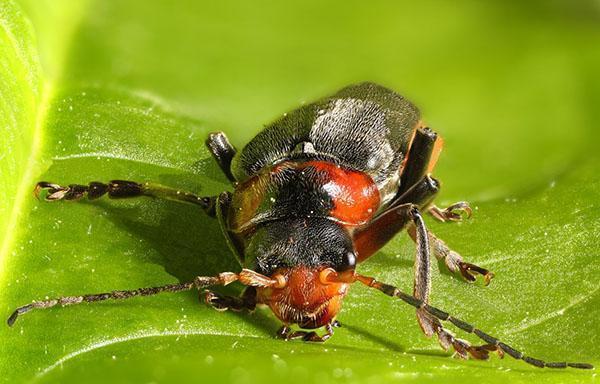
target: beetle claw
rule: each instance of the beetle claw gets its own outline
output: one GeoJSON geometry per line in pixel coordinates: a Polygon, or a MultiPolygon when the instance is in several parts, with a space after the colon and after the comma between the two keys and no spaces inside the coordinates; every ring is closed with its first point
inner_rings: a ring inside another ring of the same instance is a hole
{"type": "Polygon", "coordinates": [[[467,281],[474,282],[476,279],[476,274],[480,274],[483,276],[485,285],[488,286],[494,276],[494,274],[486,269],[485,269],[473,264],[464,262],[459,262],[459,269],[461,274],[467,281]]]}
{"type": "Polygon", "coordinates": [[[429,210],[429,212],[433,217],[442,222],[450,221],[455,222],[463,221],[463,217],[469,219],[472,214],[472,210],[469,204],[465,201],[461,201],[453,204],[444,209],[442,209],[436,206],[432,206],[429,210]]]}
{"type": "Polygon", "coordinates": [[[324,342],[330,338],[333,334],[332,326],[334,326],[334,323],[326,325],[326,333],[322,335],[318,335],[315,331],[305,331],[301,330],[297,331],[293,331],[289,326],[284,325],[278,330],[276,334],[276,338],[282,339],[286,341],[297,339],[301,339],[307,342],[324,342]]]}
{"type": "Polygon", "coordinates": [[[228,311],[229,307],[222,305],[221,301],[220,300],[221,297],[216,293],[212,291],[208,290],[204,290],[200,295],[202,300],[202,296],[203,296],[205,303],[210,306],[214,309],[220,312],[228,311]]]}
{"type": "Polygon", "coordinates": [[[48,182],[38,182],[35,187],[33,192],[35,197],[39,200],[40,198],[40,194],[42,190],[47,190],[47,193],[43,200],[52,201],[59,200],[63,199],[70,189],[69,187],[63,187],[57,184],[52,183],[48,182]]]}

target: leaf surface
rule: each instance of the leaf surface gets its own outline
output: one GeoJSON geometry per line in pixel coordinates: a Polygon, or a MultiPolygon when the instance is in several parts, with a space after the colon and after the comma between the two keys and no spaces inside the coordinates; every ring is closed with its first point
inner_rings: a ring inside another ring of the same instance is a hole
{"type": "MultiPolygon", "coordinates": [[[[15,307],[35,299],[172,283],[237,268],[215,222],[194,208],[150,199],[48,204],[34,200],[30,192],[38,179],[70,184],[113,179],[151,180],[210,196],[230,188],[203,145],[210,131],[225,130],[239,147],[277,115],[352,82],[373,80],[400,91],[421,106],[425,120],[443,135],[447,144],[435,174],[445,183],[440,204],[468,198],[477,209],[471,221],[447,226],[428,221],[429,228],[470,261],[489,268],[497,275],[491,285],[468,284],[433,265],[433,303],[535,357],[600,363],[599,316],[599,158],[596,152],[600,94],[597,12],[592,3],[580,6],[464,3],[460,8],[435,0],[409,6],[395,3],[220,3],[216,4],[141,2],[6,2],[0,4],[0,145],[0,245],[0,307],[6,318],[15,307]]],[[[508,358],[483,362],[454,360],[420,332],[412,308],[356,285],[350,292],[339,318],[343,325],[325,345],[273,340],[278,323],[266,309],[251,314],[219,313],[199,303],[196,292],[33,312],[11,327],[0,327],[0,371],[5,382],[171,382],[194,381],[251,382],[282,380],[292,383],[409,381],[424,382],[590,382],[594,372],[570,370],[540,370],[508,358]]],[[[400,235],[359,270],[411,292],[414,247],[407,236],[400,235]]],[[[225,291],[240,292],[234,285],[225,291]]]]}

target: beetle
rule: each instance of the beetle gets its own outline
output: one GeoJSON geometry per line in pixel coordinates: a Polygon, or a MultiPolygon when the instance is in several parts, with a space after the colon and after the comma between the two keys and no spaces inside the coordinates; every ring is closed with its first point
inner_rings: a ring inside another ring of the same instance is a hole
{"type": "Polygon", "coordinates": [[[442,146],[442,139],[421,121],[418,109],[404,97],[382,86],[367,82],[346,87],[331,96],[302,106],[278,119],[263,130],[238,152],[222,132],[209,134],[206,144],[219,166],[233,186],[233,192],[223,192],[217,196],[202,196],[152,183],[120,180],[63,186],[48,182],[39,182],[34,190],[37,197],[43,189],[47,201],[95,199],[107,194],[109,198],[154,197],[191,203],[218,220],[228,245],[240,264],[241,272],[222,272],[215,276],[198,276],[192,281],[149,288],[65,297],[34,302],[16,309],[7,322],[12,326],[19,316],[31,310],[84,303],[198,289],[206,303],[219,310],[254,310],[257,305],[267,305],[283,324],[276,336],[286,340],[300,338],[306,341],[322,342],[331,337],[342,302],[351,284],[357,282],[403,301],[416,308],[417,321],[427,337],[436,335],[444,351],[452,348],[460,358],[488,359],[490,353],[507,354],[537,367],[562,368],[569,367],[589,369],[594,367],[588,363],[548,362],[528,356],[470,324],[429,304],[431,253],[451,271],[472,282],[481,274],[487,286],[494,274],[486,269],[467,262],[426,228],[422,213],[427,213],[441,221],[459,221],[472,213],[467,202],[459,202],[443,209],[436,206],[434,200],[440,189],[440,183],[431,174],[442,146]],[[406,230],[416,245],[414,287],[412,295],[356,271],[356,266],[373,255],[398,233],[406,230]],[[238,298],[203,289],[213,286],[227,285],[236,281],[247,287],[238,298]],[[443,320],[483,340],[485,344],[477,346],[457,337],[442,325],[443,320]],[[321,336],[312,329],[325,328],[325,333],[321,336]],[[292,330],[291,325],[297,325],[301,330],[292,330]]]}

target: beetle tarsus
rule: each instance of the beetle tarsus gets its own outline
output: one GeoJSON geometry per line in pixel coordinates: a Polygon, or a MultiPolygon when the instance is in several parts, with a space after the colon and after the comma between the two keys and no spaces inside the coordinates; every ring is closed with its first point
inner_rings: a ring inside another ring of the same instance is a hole
{"type": "MultiPolygon", "coordinates": [[[[428,236],[434,256],[445,264],[449,271],[456,274],[460,274],[461,277],[470,282],[474,282],[476,279],[476,274],[481,274],[484,278],[485,285],[489,285],[494,274],[488,270],[471,263],[468,263],[463,260],[462,256],[448,247],[445,242],[437,237],[430,231],[428,231],[428,236]]],[[[416,241],[416,231],[414,226],[409,226],[407,230],[413,241],[416,241]]]]}
{"type": "Polygon", "coordinates": [[[32,304],[28,304],[18,308],[13,312],[7,320],[7,324],[12,327],[20,315],[27,313],[29,311],[34,308],[32,304]]]}
{"type": "Polygon", "coordinates": [[[444,209],[438,207],[434,205],[430,207],[428,211],[433,217],[439,221],[444,222],[459,222],[466,218],[466,219],[470,218],[472,214],[472,210],[469,204],[465,201],[461,201],[453,204],[444,209]]]}
{"type": "Polygon", "coordinates": [[[245,310],[251,311],[255,309],[256,305],[255,289],[253,294],[248,294],[247,291],[240,297],[223,295],[210,290],[204,290],[200,295],[204,302],[213,308],[218,311],[224,311],[231,310],[237,312],[245,310]]]}
{"type": "Polygon", "coordinates": [[[429,314],[433,325],[435,334],[437,334],[438,340],[442,348],[446,351],[451,347],[454,349],[456,358],[467,359],[471,356],[471,358],[479,360],[489,360],[489,352],[497,352],[500,358],[504,358],[504,352],[498,346],[493,344],[475,345],[471,345],[468,341],[458,338],[456,338],[454,334],[443,327],[439,319],[434,317],[429,314]]]}
{"type": "Polygon", "coordinates": [[[91,182],[87,185],[73,184],[66,186],[61,186],[57,184],[43,181],[37,183],[33,194],[39,199],[41,190],[46,190],[47,192],[44,198],[46,201],[69,200],[78,200],[87,195],[88,199],[93,200],[98,198],[106,194],[111,198],[135,197],[144,195],[142,184],[130,181],[118,180],[112,180],[108,183],[104,183],[95,181],[91,182]]]}
{"type": "Polygon", "coordinates": [[[43,198],[47,201],[68,200],[79,200],[85,196],[90,200],[94,200],[106,195],[112,199],[130,198],[143,196],[159,198],[176,201],[190,203],[201,206],[208,215],[214,216],[215,212],[215,197],[200,196],[193,193],[163,186],[158,184],[146,183],[139,183],[134,181],[120,180],[112,180],[107,183],[95,181],[91,182],[87,185],[73,184],[66,186],[61,186],[54,183],[42,181],[37,183],[34,189],[34,194],[39,200],[42,190],[48,191],[43,198]]]}
{"type": "Polygon", "coordinates": [[[475,274],[479,274],[483,276],[485,285],[489,285],[492,279],[495,275],[491,272],[486,269],[473,264],[462,261],[458,263],[461,275],[468,281],[473,282],[477,279],[475,274]]]}
{"type": "Polygon", "coordinates": [[[325,325],[326,333],[322,335],[318,335],[315,331],[305,331],[301,330],[297,331],[292,330],[289,326],[285,325],[279,328],[276,333],[275,337],[287,341],[297,339],[301,339],[308,342],[324,342],[330,338],[334,334],[332,326],[335,326],[331,323],[325,325]]]}
{"type": "Polygon", "coordinates": [[[69,191],[69,187],[63,187],[57,184],[43,181],[37,183],[35,187],[33,192],[35,197],[39,200],[40,199],[40,195],[43,190],[47,190],[47,194],[43,197],[47,201],[53,201],[60,200],[66,197],[69,191]]]}

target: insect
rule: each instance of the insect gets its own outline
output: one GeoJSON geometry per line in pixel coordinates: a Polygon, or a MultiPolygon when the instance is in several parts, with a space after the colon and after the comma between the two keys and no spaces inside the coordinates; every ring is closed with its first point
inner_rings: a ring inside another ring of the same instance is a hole
{"type": "Polygon", "coordinates": [[[283,324],[276,336],[286,340],[300,338],[306,341],[324,341],[331,337],[344,297],[353,283],[363,284],[415,307],[418,323],[428,337],[436,335],[443,349],[453,349],[460,358],[488,359],[490,353],[507,354],[537,367],[592,369],[592,365],[585,363],[547,362],[528,356],[470,324],[429,304],[431,253],[450,270],[471,282],[480,274],[487,285],[493,276],[488,270],[467,262],[426,228],[422,214],[427,213],[442,221],[458,221],[472,213],[467,202],[460,202],[443,209],[432,203],[440,189],[439,181],[430,176],[442,146],[442,139],[422,123],[418,109],[406,99],[391,90],[372,83],[363,83],[343,88],[332,96],[300,107],[269,125],[238,152],[221,132],[208,135],[207,146],[233,187],[233,192],[223,192],[217,196],[203,196],[154,184],[120,180],[63,186],[48,182],[39,182],[35,190],[36,196],[44,189],[47,201],[93,199],[106,195],[110,198],[130,198],[144,196],[169,199],[193,204],[220,223],[224,237],[240,264],[240,272],[224,272],[214,276],[199,276],[189,282],[132,290],[63,297],[35,302],[18,308],[6,321],[12,326],[19,316],[31,310],[85,303],[199,289],[205,302],[219,310],[254,310],[257,305],[267,305],[283,324]],[[400,231],[407,231],[416,245],[414,288],[412,295],[356,271],[357,264],[366,261],[400,231]],[[240,297],[228,296],[205,289],[212,286],[227,285],[237,281],[246,287],[240,297]],[[463,331],[474,334],[486,343],[477,346],[457,337],[442,325],[442,321],[449,322],[463,331]],[[324,327],[325,333],[320,335],[313,330],[324,327]]]}

